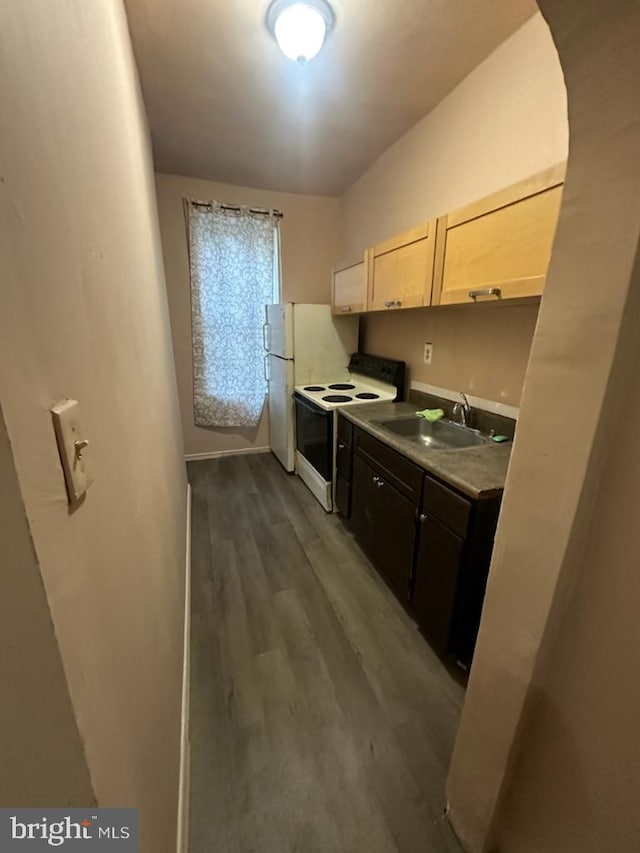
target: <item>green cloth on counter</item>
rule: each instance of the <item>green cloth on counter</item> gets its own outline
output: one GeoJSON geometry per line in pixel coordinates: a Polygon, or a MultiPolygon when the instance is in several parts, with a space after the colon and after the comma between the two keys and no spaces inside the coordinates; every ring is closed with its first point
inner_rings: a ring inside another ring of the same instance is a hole
{"type": "Polygon", "coordinates": [[[430,422],[435,422],[441,419],[445,416],[444,410],[440,408],[434,409],[425,409],[420,411],[416,411],[416,416],[425,419],[430,422]]]}

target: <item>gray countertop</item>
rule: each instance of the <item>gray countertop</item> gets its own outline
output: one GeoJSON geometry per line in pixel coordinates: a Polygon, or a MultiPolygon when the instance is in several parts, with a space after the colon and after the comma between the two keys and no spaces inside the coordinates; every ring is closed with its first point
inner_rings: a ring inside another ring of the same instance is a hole
{"type": "Polygon", "coordinates": [[[492,444],[486,446],[447,450],[436,450],[427,448],[384,429],[374,422],[396,418],[405,418],[415,413],[417,405],[410,403],[377,403],[341,408],[339,412],[356,425],[399,452],[428,472],[474,499],[486,499],[499,495],[504,488],[512,443],[492,444]]]}

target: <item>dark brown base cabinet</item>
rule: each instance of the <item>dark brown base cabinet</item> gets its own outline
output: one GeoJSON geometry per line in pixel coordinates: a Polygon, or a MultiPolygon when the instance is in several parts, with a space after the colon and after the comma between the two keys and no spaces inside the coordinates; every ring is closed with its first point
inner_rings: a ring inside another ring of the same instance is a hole
{"type": "Polygon", "coordinates": [[[406,601],[409,591],[414,547],[415,527],[415,506],[360,456],[356,455],[354,462],[351,521],[353,531],[361,546],[399,598],[406,601]]]}
{"type": "Polygon", "coordinates": [[[451,631],[451,621],[455,603],[459,571],[464,545],[463,541],[436,518],[423,513],[420,517],[419,541],[415,569],[415,580],[411,600],[411,609],[424,634],[435,650],[445,655],[450,649],[451,631]]]}
{"type": "Polygon", "coordinates": [[[346,418],[340,417],[338,418],[336,457],[336,478],[335,501],[340,512],[345,519],[350,519],[351,513],[352,480],[353,468],[353,425],[346,418]]]}
{"type": "Polygon", "coordinates": [[[340,416],[339,425],[337,503],[362,549],[415,619],[427,640],[442,657],[450,657],[466,669],[470,668],[479,624],[501,498],[474,501],[429,475],[405,457],[340,416]]]}

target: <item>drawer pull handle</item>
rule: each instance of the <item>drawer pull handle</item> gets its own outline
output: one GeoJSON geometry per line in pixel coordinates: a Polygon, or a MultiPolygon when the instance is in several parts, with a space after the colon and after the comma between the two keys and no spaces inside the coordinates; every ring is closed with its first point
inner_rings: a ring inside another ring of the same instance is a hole
{"type": "Polygon", "coordinates": [[[384,306],[387,308],[401,307],[402,303],[401,300],[388,300],[384,302],[384,306]]]}
{"type": "Polygon", "coordinates": [[[344,313],[349,313],[352,311],[352,307],[350,305],[346,305],[341,307],[341,312],[344,313]]]}
{"type": "Polygon", "coordinates": [[[477,297],[484,296],[494,296],[501,299],[501,289],[497,287],[489,287],[485,288],[470,290],[468,293],[469,298],[475,301],[477,297]]]}

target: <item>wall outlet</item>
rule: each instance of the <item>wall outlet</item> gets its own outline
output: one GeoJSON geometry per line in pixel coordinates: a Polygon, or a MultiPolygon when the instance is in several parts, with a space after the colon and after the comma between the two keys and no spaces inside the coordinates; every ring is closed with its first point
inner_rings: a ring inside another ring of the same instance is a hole
{"type": "Polygon", "coordinates": [[[423,362],[426,365],[431,365],[432,361],[433,353],[433,343],[426,342],[424,345],[423,362]]]}

